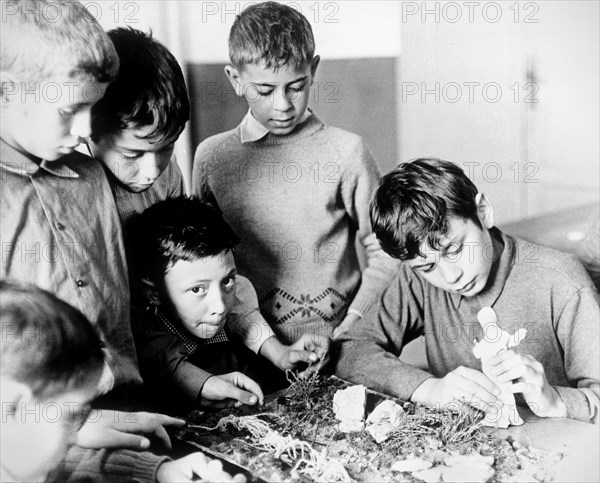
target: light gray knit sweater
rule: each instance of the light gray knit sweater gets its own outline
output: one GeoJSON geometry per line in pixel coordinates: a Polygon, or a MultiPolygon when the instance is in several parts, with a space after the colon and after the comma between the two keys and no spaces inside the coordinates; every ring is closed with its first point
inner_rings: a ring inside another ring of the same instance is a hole
{"type": "Polygon", "coordinates": [[[363,314],[377,298],[396,272],[398,266],[389,258],[372,258],[361,275],[355,244],[357,233],[361,240],[371,233],[368,211],[371,198],[379,182],[380,173],[367,147],[359,136],[334,127],[327,126],[313,114],[290,134],[283,136],[268,134],[257,142],[241,143],[239,126],[233,130],[213,136],[200,144],[195,155],[193,178],[193,191],[205,199],[214,198],[229,223],[242,240],[235,254],[239,273],[249,278],[256,288],[262,313],[283,341],[292,342],[305,332],[328,334],[341,322],[349,307],[363,314]]]}

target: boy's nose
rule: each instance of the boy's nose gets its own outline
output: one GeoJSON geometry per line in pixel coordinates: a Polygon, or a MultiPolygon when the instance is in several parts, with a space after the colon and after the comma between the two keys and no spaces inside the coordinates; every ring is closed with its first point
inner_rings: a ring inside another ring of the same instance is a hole
{"type": "Polygon", "coordinates": [[[159,161],[155,154],[149,153],[144,161],[142,166],[139,172],[145,178],[152,181],[156,180],[160,174],[159,161]]]}
{"type": "Polygon", "coordinates": [[[463,272],[459,264],[455,262],[444,261],[439,263],[439,268],[445,281],[448,285],[452,285],[456,283],[462,276],[463,272]]]}
{"type": "Polygon", "coordinates": [[[82,109],[73,116],[73,120],[71,126],[71,135],[78,138],[78,140],[82,140],[88,138],[91,134],[91,109],[82,109]]]}
{"type": "Polygon", "coordinates": [[[292,103],[288,95],[282,90],[276,90],[274,93],[274,97],[273,106],[277,111],[281,111],[285,112],[285,111],[289,110],[292,105],[292,103]]]}
{"type": "Polygon", "coordinates": [[[211,295],[210,304],[210,310],[211,314],[216,315],[220,315],[224,313],[226,309],[222,291],[220,290],[213,290],[211,295]]]}

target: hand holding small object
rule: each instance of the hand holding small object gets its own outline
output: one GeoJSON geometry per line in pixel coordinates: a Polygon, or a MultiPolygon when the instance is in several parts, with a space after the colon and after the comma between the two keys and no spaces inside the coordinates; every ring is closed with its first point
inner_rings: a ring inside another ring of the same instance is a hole
{"type": "Polygon", "coordinates": [[[500,412],[498,419],[486,416],[484,421],[486,425],[506,428],[510,425],[520,425],[524,422],[519,415],[516,406],[516,402],[514,398],[511,380],[498,380],[496,371],[491,368],[492,361],[500,354],[507,351],[509,347],[516,347],[523,339],[527,333],[525,329],[520,329],[512,336],[497,325],[497,315],[491,307],[484,307],[477,314],[478,321],[484,332],[484,339],[474,341],[473,353],[477,359],[481,359],[483,373],[491,379],[500,389],[500,398],[504,404],[499,408],[500,412]]]}
{"type": "Polygon", "coordinates": [[[566,417],[566,406],[555,388],[548,383],[543,366],[533,356],[517,353],[511,350],[506,350],[497,354],[488,361],[489,373],[501,384],[512,383],[509,390],[513,393],[522,393],[525,400],[532,411],[540,417],[566,417]]]}
{"type": "Polygon", "coordinates": [[[318,361],[323,359],[328,351],[330,342],[328,337],[316,334],[309,333],[305,333],[293,344],[288,346],[283,344],[275,337],[269,338],[263,345],[260,350],[260,354],[268,359],[277,367],[282,370],[286,370],[297,369],[306,365],[311,365],[318,361]]]}
{"type": "Polygon", "coordinates": [[[263,404],[264,398],[263,392],[258,384],[246,375],[240,372],[233,372],[221,375],[213,375],[206,380],[201,391],[201,405],[220,408],[225,407],[246,405],[263,404]]]}

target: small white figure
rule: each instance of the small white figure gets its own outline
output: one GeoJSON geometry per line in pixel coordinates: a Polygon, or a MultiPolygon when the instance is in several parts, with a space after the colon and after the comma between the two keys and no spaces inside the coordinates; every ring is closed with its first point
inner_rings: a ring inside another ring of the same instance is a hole
{"type": "Polygon", "coordinates": [[[484,425],[502,428],[506,428],[510,425],[522,425],[523,421],[518,413],[514,396],[510,391],[511,382],[501,384],[497,382],[495,377],[491,376],[488,369],[488,360],[502,351],[517,346],[525,337],[527,332],[525,328],[520,329],[512,335],[500,328],[497,324],[497,318],[494,310],[490,307],[484,307],[477,314],[478,321],[483,330],[484,336],[483,340],[479,341],[475,340],[474,344],[473,352],[476,358],[481,359],[482,363],[482,372],[500,387],[501,393],[499,397],[504,403],[496,418],[487,415],[483,422],[484,425]]]}

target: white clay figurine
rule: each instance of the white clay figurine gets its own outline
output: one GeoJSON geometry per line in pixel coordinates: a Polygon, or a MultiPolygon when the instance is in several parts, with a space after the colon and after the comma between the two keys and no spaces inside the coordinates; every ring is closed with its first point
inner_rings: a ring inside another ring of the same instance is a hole
{"type": "Polygon", "coordinates": [[[488,373],[488,360],[502,351],[517,346],[525,337],[527,332],[525,328],[520,329],[512,335],[500,328],[497,324],[497,319],[496,314],[491,307],[484,307],[478,312],[477,319],[483,330],[484,336],[483,340],[474,342],[473,352],[476,358],[481,359],[482,363],[482,372],[500,387],[501,393],[499,397],[504,403],[497,417],[486,416],[483,422],[484,425],[502,428],[506,428],[510,425],[522,425],[523,421],[518,413],[514,396],[510,389],[512,382],[501,384],[497,383],[496,379],[488,373]]]}

